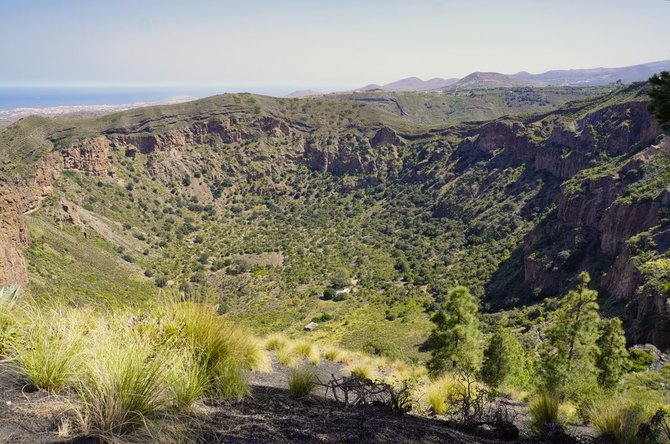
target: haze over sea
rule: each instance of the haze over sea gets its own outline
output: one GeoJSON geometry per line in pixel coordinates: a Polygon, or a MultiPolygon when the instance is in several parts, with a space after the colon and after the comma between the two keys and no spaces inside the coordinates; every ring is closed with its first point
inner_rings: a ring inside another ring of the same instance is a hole
{"type": "Polygon", "coordinates": [[[194,86],[88,86],[76,87],[54,86],[0,86],[0,110],[9,110],[19,108],[43,108],[65,106],[92,105],[113,105],[143,103],[159,103],[182,97],[200,98],[227,92],[252,92],[258,94],[277,96],[284,96],[297,88],[276,86],[254,86],[250,87],[236,86],[194,86]]]}

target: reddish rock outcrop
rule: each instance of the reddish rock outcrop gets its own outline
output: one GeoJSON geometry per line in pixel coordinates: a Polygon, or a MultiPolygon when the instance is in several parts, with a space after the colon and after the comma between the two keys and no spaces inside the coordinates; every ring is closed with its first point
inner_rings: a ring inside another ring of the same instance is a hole
{"type": "Polygon", "coordinates": [[[399,146],[403,144],[401,140],[396,133],[396,132],[391,129],[386,127],[381,127],[370,140],[370,144],[372,147],[389,146],[399,146]]]}
{"type": "MultiPolygon", "coordinates": [[[[639,262],[628,243],[635,235],[659,229],[664,209],[670,208],[670,189],[664,189],[651,199],[634,200],[621,198],[628,186],[635,178],[628,177],[628,173],[635,172],[647,161],[670,151],[670,140],[664,139],[659,145],[649,147],[634,156],[616,171],[581,180],[581,189],[574,189],[574,183],[562,188],[556,219],[536,228],[525,238],[524,278],[528,286],[548,288],[563,291],[571,272],[560,267],[548,268],[542,265],[552,261],[551,256],[557,248],[568,250],[576,245],[565,238],[567,233],[577,229],[582,237],[583,257],[577,269],[590,268],[598,255],[613,258],[611,264],[601,276],[594,276],[600,286],[613,298],[626,305],[624,319],[629,339],[633,343],[650,342],[664,349],[670,347],[670,308],[668,304],[668,295],[645,281],[639,262]],[[546,245],[536,251],[537,245],[546,245]],[[583,245],[595,245],[590,248],[583,245]]],[[[665,230],[648,235],[646,250],[662,253],[670,249],[670,230],[665,230]]]]}
{"type": "Polygon", "coordinates": [[[20,183],[13,185],[4,185],[0,187],[0,207],[2,211],[0,215],[0,286],[14,284],[25,284],[28,278],[25,259],[22,251],[30,244],[30,238],[24,215],[38,208],[41,201],[52,193],[51,183],[63,170],[72,169],[89,172],[96,175],[106,175],[110,172],[109,151],[109,142],[103,135],[74,143],[65,152],[53,151],[47,155],[31,177],[23,178],[20,183]]]}
{"type": "Polygon", "coordinates": [[[532,161],[536,170],[545,171],[560,179],[568,179],[584,169],[593,166],[598,158],[597,153],[614,156],[627,152],[636,147],[653,143],[661,129],[646,110],[647,102],[631,102],[598,110],[573,123],[542,121],[542,127],[538,127],[534,121],[523,123],[515,120],[501,119],[487,123],[476,129],[458,145],[455,155],[462,164],[461,168],[470,163],[490,158],[494,155],[508,158],[513,163],[532,161]]]}
{"type": "MultiPolygon", "coordinates": [[[[183,128],[174,128],[161,133],[153,134],[136,133],[132,134],[113,134],[107,135],[114,146],[123,147],[131,146],[146,154],[157,151],[167,151],[191,145],[211,144],[217,139],[222,143],[227,144],[250,139],[250,134],[238,128],[236,120],[232,118],[224,121],[214,120],[205,123],[199,122],[183,128]]],[[[283,127],[279,124],[276,128],[270,123],[261,121],[257,123],[262,127],[269,125],[272,131],[288,131],[288,127],[282,121],[283,127]]]]}

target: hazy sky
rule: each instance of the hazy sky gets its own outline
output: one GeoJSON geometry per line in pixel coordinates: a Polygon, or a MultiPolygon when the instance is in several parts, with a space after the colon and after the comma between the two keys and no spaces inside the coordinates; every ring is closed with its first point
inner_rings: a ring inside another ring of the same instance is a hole
{"type": "Polygon", "coordinates": [[[171,83],[233,85],[287,85],[309,88],[355,87],[368,83],[385,83],[405,77],[461,77],[473,71],[486,70],[513,73],[523,70],[538,72],[559,68],[622,66],[670,58],[670,1],[660,0],[443,0],[371,1],[329,0],[254,1],[174,0],[0,0],[0,84],[171,83]]]}

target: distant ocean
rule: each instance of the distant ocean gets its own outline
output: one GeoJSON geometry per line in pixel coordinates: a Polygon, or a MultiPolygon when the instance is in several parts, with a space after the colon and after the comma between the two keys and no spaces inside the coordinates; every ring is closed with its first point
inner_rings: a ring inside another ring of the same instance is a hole
{"type": "Polygon", "coordinates": [[[288,87],[252,87],[248,88],[240,87],[219,87],[185,86],[183,87],[0,87],[0,110],[6,110],[20,108],[44,108],[62,106],[91,105],[116,105],[140,103],[155,103],[164,102],[174,98],[185,97],[200,98],[227,92],[249,92],[282,97],[294,90],[288,87]]]}

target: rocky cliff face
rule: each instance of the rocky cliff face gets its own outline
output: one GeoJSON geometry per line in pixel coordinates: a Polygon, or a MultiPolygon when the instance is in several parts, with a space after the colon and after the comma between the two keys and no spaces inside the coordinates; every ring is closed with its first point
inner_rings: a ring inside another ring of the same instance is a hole
{"type": "Polygon", "coordinates": [[[80,141],[72,145],[66,150],[61,152],[56,150],[47,155],[44,160],[31,177],[24,177],[18,184],[0,186],[0,207],[3,211],[0,215],[0,286],[14,284],[24,285],[28,280],[25,258],[22,252],[30,242],[28,229],[25,222],[24,215],[38,208],[41,201],[52,193],[52,183],[63,170],[73,169],[99,175],[110,174],[109,151],[110,147],[107,138],[103,136],[98,136],[80,141]]]}
{"type": "Polygon", "coordinates": [[[536,170],[547,172],[560,179],[570,178],[583,169],[593,166],[598,159],[599,155],[616,156],[641,146],[649,145],[660,132],[660,127],[646,110],[646,104],[642,102],[633,102],[605,108],[589,114],[573,123],[548,118],[523,122],[514,120],[502,119],[485,124],[466,137],[458,147],[454,155],[462,163],[467,164],[478,160],[489,159],[495,156],[507,157],[511,163],[532,161],[536,170]]]}
{"type": "Polygon", "coordinates": [[[645,164],[670,153],[670,141],[666,138],[660,143],[647,148],[611,169],[601,173],[594,172],[593,176],[579,177],[563,185],[555,218],[532,231],[526,238],[524,248],[526,253],[524,262],[525,280],[529,286],[564,291],[576,269],[590,269],[602,289],[615,300],[624,305],[625,322],[631,342],[651,342],[663,348],[670,346],[670,311],[668,307],[668,296],[663,290],[646,279],[642,270],[646,259],[637,258],[633,241],[644,242],[645,258],[666,252],[669,246],[664,237],[668,234],[667,210],[670,206],[670,188],[660,189],[649,197],[635,199],[627,196],[632,186],[645,177],[645,164]],[[581,234],[581,244],[570,240],[566,233],[581,234]],[[565,266],[571,255],[577,258],[577,267],[565,266]]]}

